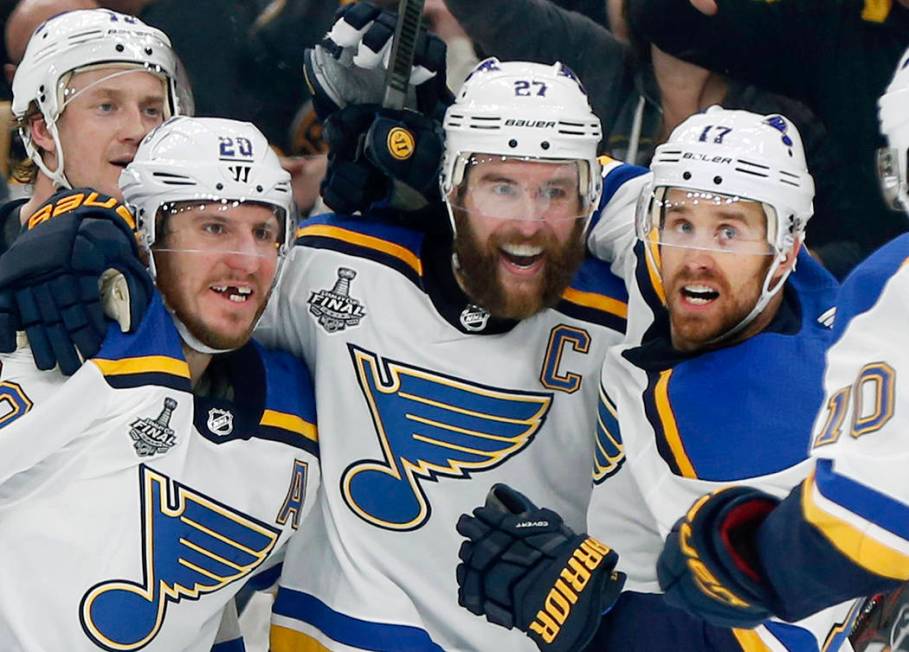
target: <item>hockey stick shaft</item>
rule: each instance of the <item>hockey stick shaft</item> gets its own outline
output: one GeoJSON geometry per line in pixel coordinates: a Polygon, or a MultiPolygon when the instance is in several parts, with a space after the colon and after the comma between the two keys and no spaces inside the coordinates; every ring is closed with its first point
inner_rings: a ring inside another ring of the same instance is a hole
{"type": "Polygon", "coordinates": [[[399,110],[405,107],[407,94],[417,41],[421,25],[423,8],[425,0],[399,0],[398,15],[389,63],[386,73],[386,83],[383,104],[384,108],[399,110]]]}

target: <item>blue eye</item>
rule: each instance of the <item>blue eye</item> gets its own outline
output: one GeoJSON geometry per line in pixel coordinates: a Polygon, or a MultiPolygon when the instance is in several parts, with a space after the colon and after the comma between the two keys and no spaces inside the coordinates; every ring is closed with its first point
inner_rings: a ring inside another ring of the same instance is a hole
{"type": "Polygon", "coordinates": [[[493,194],[498,195],[504,197],[511,197],[517,195],[513,184],[501,183],[492,185],[492,190],[493,194]]]}
{"type": "Polygon", "coordinates": [[[720,239],[725,240],[732,240],[738,238],[738,230],[731,226],[722,226],[719,231],[720,239]]]}

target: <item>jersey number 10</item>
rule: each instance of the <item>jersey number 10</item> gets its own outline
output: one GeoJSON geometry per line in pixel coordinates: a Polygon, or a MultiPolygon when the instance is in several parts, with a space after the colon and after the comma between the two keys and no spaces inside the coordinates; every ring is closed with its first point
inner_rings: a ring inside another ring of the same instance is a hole
{"type": "Polygon", "coordinates": [[[874,362],[864,366],[853,384],[841,388],[830,397],[827,403],[827,417],[823,427],[814,439],[813,448],[837,442],[843,431],[843,424],[852,403],[850,433],[853,438],[875,432],[883,427],[893,415],[895,372],[891,366],[883,362],[874,362]]]}

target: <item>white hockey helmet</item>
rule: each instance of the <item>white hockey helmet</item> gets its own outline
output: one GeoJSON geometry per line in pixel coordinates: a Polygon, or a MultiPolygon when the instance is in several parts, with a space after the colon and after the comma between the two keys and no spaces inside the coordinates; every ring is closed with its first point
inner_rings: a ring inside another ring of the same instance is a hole
{"type": "Polygon", "coordinates": [[[650,187],[643,191],[637,207],[636,224],[638,236],[644,243],[652,265],[658,258],[651,249],[660,242],[660,231],[667,192],[673,188],[690,191],[687,195],[696,200],[728,203],[742,200],[760,203],[767,220],[766,241],[758,252],[774,256],[762,285],[762,292],[755,306],[745,319],[718,339],[725,339],[744,329],[766,306],[783,285],[792,267],[774,283],[773,277],[797,241],[802,239],[807,223],[813,212],[814,182],[807,169],[801,137],[796,127],[782,115],[764,115],[712,106],[705,111],[691,116],[675,129],[667,142],[656,148],[651,164],[653,175],[650,187]]]}
{"type": "Polygon", "coordinates": [[[602,187],[597,149],[601,136],[600,121],[591,109],[584,89],[577,77],[568,67],[560,63],[549,65],[526,62],[502,62],[495,58],[488,58],[477,65],[466,79],[454,102],[447,110],[444,118],[445,150],[440,181],[443,196],[451,211],[449,195],[462,181],[473,156],[479,154],[514,159],[549,162],[579,161],[579,188],[583,210],[589,219],[596,207],[602,187]]]}
{"type": "MultiPolygon", "coordinates": [[[[150,251],[157,239],[158,217],[179,209],[187,202],[210,202],[225,209],[244,203],[262,204],[273,208],[281,226],[279,235],[277,267],[272,287],[277,283],[283,262],[294,241],[298,213],[293,201],[290,174],[283,168],[264,135],[251,123],[218,118],[173,117],[144,137],[133,160],[121,174],[119,184],[126,203],[137,219],[140,245],[150,251]]],[[[181,323],[178,328],[188,344],[197,350],[209,353],[219,353],[196,341],[181,323]]],[[[155,275],[154,257],[149,255],[149,270],[155,275]]]]}
{"type": "Polygon", "coordinates": [[[901,58],[891,81],[878,103],[881,134],[885,135],[889,147],[881,148],[878,153],[878,171],[885,200],[893,209],[909,212],[909,195],[906,190],[909,186],[909,122],[909,49],[901,58]]]}
{"type": "Polygon", "coordinates": [[[28,154],[42,172],[53,180],[56,186],[71,187],[64,174],[63,154],[56,125],[58,119],[70,98],[65,97],[66,85],[71,73],[93,67],[114,66],[146,71],[161,76],[166,94],[165,117],[192,113],[192,95],[184,72],[167,36],[161,31],[145,24],[137,18],[105,9],[88,9],[68,12],[53,17],[41,24],[31,36],[22,60],[17,68],[12,87],[13,93],[12,112],[19,122],[19,131],[28,154]],[[33,141],[25,119],[33,102],[44,118],[57,150],[57,168],[52,172],[46,165],[33,141]]]}

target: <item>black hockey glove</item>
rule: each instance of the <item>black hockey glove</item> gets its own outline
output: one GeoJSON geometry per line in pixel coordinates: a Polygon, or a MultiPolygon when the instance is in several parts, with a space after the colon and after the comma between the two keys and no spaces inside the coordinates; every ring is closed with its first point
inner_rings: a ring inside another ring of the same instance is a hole
{"type": "Polygon", "coordinates": [[[618,598],[625,580],[625,575],[614,570],[619,555],[598,541],[584,534],[576,534],[562,522],[561,516],[550,510],[538,508],[522,494],[504,484],[496,484],[490,491],[484,506],[473,510],[473,516],[462,515],[457,525],[458,532],[469,539],[461,545],[459,555],[463,563],[458,565],[459,603],[476,615],[485,615],[488,621],[507,628],[516,627],[527,634],[541,650],[560,652],[582,649],[596,632],[602,615],[610,609],[618,598]]]}
{"type": "Polygon", "coordinates": [[[354,105],[338,111],[326,121],[323,134],[329,145],[329,159],[327,172],[321,186],[322,195],[326,204],[338,213],[351,214],[358,211],[372,215],[384,208],[391,208],[395,211],[414,212],[440,203],[438,180],[444,139],[440,125],[433,120],[415,112],[386,110],[374,105],[354,105]]]}
{"type": "MultiPolygon", "coordinates": [[[[317,113],[323,121],[336,111],[350,105],[363,104],[380,105],[385,94],[385,71],[389,59],[397,15],[365,2],[359,2],[342,7],[336,15],[336,22],[321,43],[305,51],[305,75],[317,113]]],[[[422,29],[415,50],[408,106],[415,107],[420,113],[440,120],[445,109],[451,102],[451,95],[446,86],[446,45],[440,38],[422,29]]]]}
{"type": "Polygon", "coordinates": [[[775,497],[753,488],[734,486],[704,496],[693,505],[685,516],[677,521],[669,535],[658,562],[658,578],[668,603],[682,608],[718,627],[754,628],[770,617],[768,589],[761,577],[753,543],[758,527],[779,502],[775,497]]]}
{"type": "Polygon", "coordinates": [[[57,363],[66,375],[74,373],[84,361],[97,353],[106,333],[105,309],[119,320],[123,332],[137,327],[154,290],[151,279],[138,257],[134,218],[120,201],[85,188],[59,191],[40,207],[27,221],[23,232],[0,258],[0,351],[9,352],[16,350],[17,331],[25,330],[38,369],[52,369],[57,363]]]}

